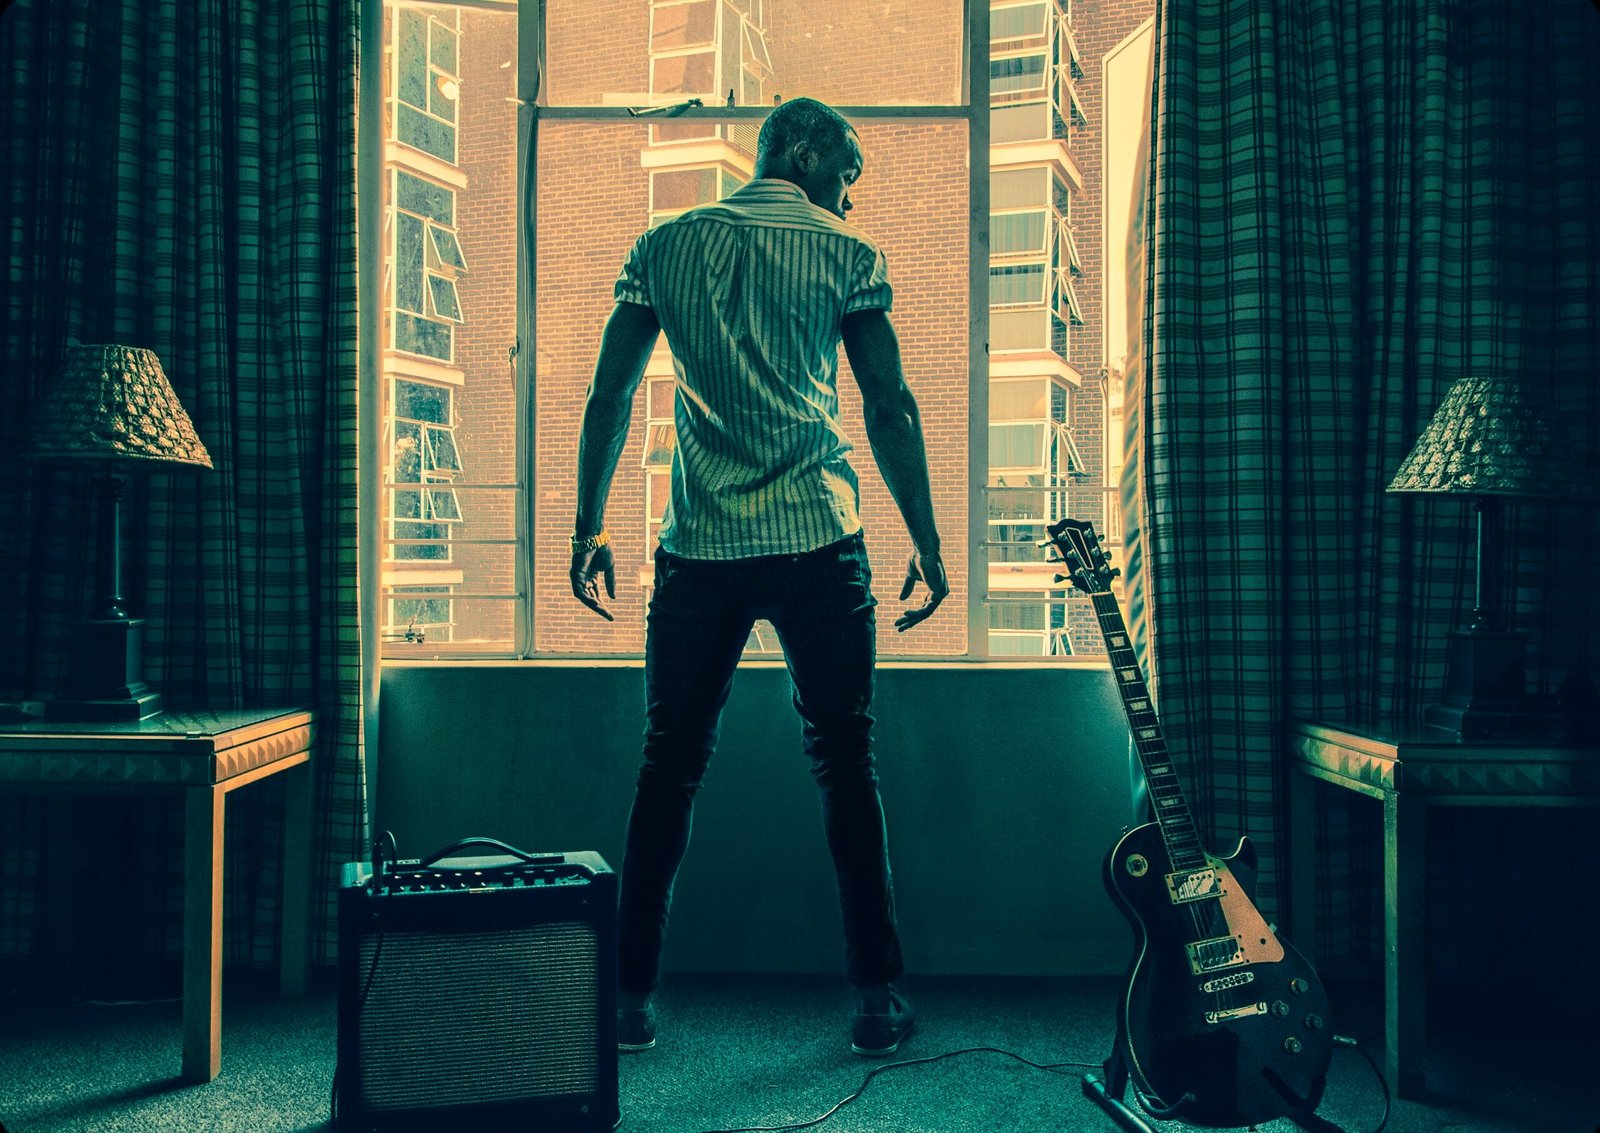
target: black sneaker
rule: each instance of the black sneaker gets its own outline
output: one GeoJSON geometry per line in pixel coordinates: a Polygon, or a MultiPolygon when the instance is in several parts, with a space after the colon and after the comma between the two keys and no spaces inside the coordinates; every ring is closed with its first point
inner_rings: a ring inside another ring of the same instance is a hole
{"type": "Polygon", "coordinates": [[[876,987],[856,989],[856,1010],[852,1022],[852,1052],[863,1057],[879,1057],[894,1053],[914,1027],[915,1011],[910,1002],[892,986],[880,985],[876,987]]]}
{"type": "Polygon", "coordinates": [[[623,992],[619,996],[616,1014],[618,1050],[624,1052],[638,1052],[653,1048],[656,1042],[656,1019],[654,1006],[649,997],[630,996],[623,992]]]}

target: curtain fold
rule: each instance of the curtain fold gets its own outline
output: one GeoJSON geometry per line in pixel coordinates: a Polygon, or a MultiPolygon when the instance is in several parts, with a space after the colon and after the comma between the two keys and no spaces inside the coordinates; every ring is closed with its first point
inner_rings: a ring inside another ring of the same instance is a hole
{"type": "MultiPolygon", "coordinates": [[[[1248,832],[1264,852],[1259,902],[1271,913],[1280,901],[1285,723],[1295,716],[1369,723],[1408,719],[1442,692],[1446,635],[1472,603],[1472,514],[1466,504],[1387,495],[1384,488],[1452,381],[1467,374],[1513,374],[1550,401],[1586,452],[1600,444],[1600,267],[1600,13],[1569,0],[1536,0],[1510,7],[1488,0],[1182,0],[1161,5],[1148,381],[1140,413],[1145,426],[1143,547],[1161,716],[1213,846],[1248,832]]],[[[1598,666],[1591,578],[1599,544],[1595,511],[1528,502],[1509,508],[1503,559],[1509,563],[1511,618],[1534,635],[1531,678],[1537,692],[1598,666]]],[[[1377,912],[1346,892],[1324,918],[1324,949],[1366,948],[1377,912]]],[[[1338,866],[1352,868],[1376,841],[1334,816],[1338,866]]]]}
{"type": "MultiPolygon", "coordinates": [[[[172,708],[308,706],[317,712],[315,955],[331,960],[335,945],[334,900],[339,864],[364,854],[366,821],[356,560],[356,272],[354,163],[357,0],[296,0],[258,5],[212,0],[167,0],[137,5],[68,0],[19,0],[1,18],[7,270],[0,282],[6,352],[0,446],[23,452],[27,421],[70,342],[113,342],[153,348],[213,457],[216,471],[135,476],[124,509],[124,592],[146,621],[146,675],[172,708]]],[[[0,697],[49,700],[64,674],[67,624],[88,605],[93,560],[88,485],[72,473],[18,466],[20,488],[1,496],[18,648],[0,653],[0,697]]],[[[229,797],[227,958],[271,962],[277,918],[278,786],[272,781],[229,797]]],[[[30,802],[0,802],[0,849],[8,864],[0,897],[0,957],[33,947],[28,873],[18,836],[39,826],[30,802]]],[[[159,934],[168,952],[177,946],[181,886],[167,883],[180,824],[169,815],[126,818],[146,860],[137,875],[166,885],[168,916],[159,934]]]]}

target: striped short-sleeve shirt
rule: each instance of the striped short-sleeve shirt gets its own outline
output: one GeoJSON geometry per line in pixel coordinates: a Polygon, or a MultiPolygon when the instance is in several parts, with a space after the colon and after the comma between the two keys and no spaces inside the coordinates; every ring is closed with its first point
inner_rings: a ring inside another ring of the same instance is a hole
{"type": "Polygon", "coordinates": [[[870,239],[808,199],[798,186],[781,179],[757,179],[719,202],[699,207],[644,233],[635,244],[615,285],[615,299],[653,308],[671,349],[677,377],[674,416],[677,440],[660,540],[663,550],[690,558],[722,560],[810,551],[860,530],[857,478],[848,459],[853,447],[841,427],[837,383],[842,316],[869,308],[890,309],[892,295],[884,256],[870,239]]]}

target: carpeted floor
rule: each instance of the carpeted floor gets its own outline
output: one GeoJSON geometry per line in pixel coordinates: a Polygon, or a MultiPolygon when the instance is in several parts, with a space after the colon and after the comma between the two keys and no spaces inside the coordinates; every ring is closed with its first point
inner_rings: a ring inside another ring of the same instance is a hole
{"type": "MultiPolygon", "coordinates": [[[[922,1022],[897,1057],[912,1064],[894,1067],[850,1055],[846,1035],[848,998],[840,981],[798,977],[672,976],[660,995],[660,1040],[655,1051],[621,1057],[620,1087],[623,1133],[692,1133],[809,1121],[858,1090],[871,1069],[883,1066],[860,1095],[813,1128],[833,1133],[1026,1133],[1115,1129],[1081,1093],[1081,1068],[1036,1069],[992,1050],[934,1057],[969,1047],[1000,1047],[1038,1063],[1099,1062],[1110,1040],[1118,980],[906,979],[902,985],[916,1000],[922,1022]]],[[[204,1087],[178,1082],[180,1008],[176,1002],[113,1006],[73,1005],[26,986],[0,988],[0,1122],[8,1133],[315,1130],[327,1128],[335,1052],[336,996],[327,976],[304,1001],[280,1001],[262,974],[229,972],[226,989],[222,1075],[204,1087]]],[[[1591,1133],[1600,1128],[1600,1068],[1593,1028],[1560,1027],[1560,1004],[1539,1007],[1499,1000],[1491,1017],[1480,995],[1436,995],[1426,1102],[1395,1102],[1386,1127],[1392,1133],[1591,1133]]],[[[1338,1049],[1318,1117],[1347,1133],[1372,1133],[1383,1116],[1383,1096],[1372,1070],[1358,1052],[1338,1049]]],[[[1370,987],[1331,985],[1339,1032],[1364,1039],[1380,1031],[1381,1015],[1370,987]]],[[[1290,1133],[1298,1126],[1281,1119],[1260,1129],[1290,1133]]],[[[1188,1128],[1168,1121],[1152,1124],[1164,1133],[1188,1128]]],[[[1381,1042],[1364,1044],[1381,1062],[1381,1042]]]]}

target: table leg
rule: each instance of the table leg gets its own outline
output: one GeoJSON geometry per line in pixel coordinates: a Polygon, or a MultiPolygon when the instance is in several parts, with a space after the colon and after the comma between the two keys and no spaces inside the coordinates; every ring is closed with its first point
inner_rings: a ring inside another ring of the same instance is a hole
{"type": "Polygon", "coordinates": [[[225,794],[221,786],[197,786],[185,790],[185,862],[183,1024],[182,1077],[188,1082],[210,1082],[220,1071],[220,1033],[223,847],[225,794]]]}
{"type": "Polygon", "coordinates": [[[1315,891],[1317,855],[1317,815],[1315,801],[1316,779],[1291,767],[1288,773],[1289,801],[1289,889],[1286,906],[1290,934],[1299,951],[1314,964],[1317,950],[1317,904],[1315,891]]]}
{"type": "Polygon", "coordinates": [[[287,997],[304,997],[307,986],[308,921],[311,862],[312,765],[307,761],[285,772],[282,868],[282,901],[280,955],[280,994],[287,997]]]}
{"type": "Polygon", "coordinates": [[[40,866],[40,879],[53,879],[53,884],[44,890],[45,928],[44,969],[52,986],[65,990],[75,998],[79,995],[78,974],[81,958],[75,945],[78,917],[77,886],[73,799],[64,795],[50,795],[45,799],[46,815],[45,856],[40,866]]]}
{"type": "Polygon", "coordinates": [[[1415,1099],[1425,1095],[1426,1004],[1425,875],[1427,825],[1426,810],[1420,801],[1390,790],[1384,794],[1385,888],[1385,996],[1386,1074],[1397,1097],[1415,1099]]]}

